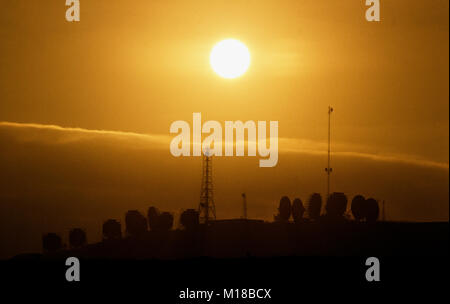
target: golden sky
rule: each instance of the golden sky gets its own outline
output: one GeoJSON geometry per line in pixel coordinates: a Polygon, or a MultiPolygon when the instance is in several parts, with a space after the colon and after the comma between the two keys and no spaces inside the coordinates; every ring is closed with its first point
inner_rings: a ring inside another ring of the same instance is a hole
{"type": "Polygon", "coordinates": [[[48,1],[2,1],[0,36],[1,121],[28,122],[94,129],[118,130],[145,133],[167,134],[171,122],[178,119],[191,120],[193,112],[202,112],[205,119],[223,120],[279,120],[280,136],[324,141],[326,133],[326,110],[329,103],[335,107],[334,141],[367,146],[372,152],[409,154],[448,163],[448,74],[448,1],[382,1],[381,23],[368,23],[364,17],[364,1],[135,1],[81,1],[81,21],[77,23],[66,22],[64,1],[48,1]],[[209,65],[209,52],[216,42],[228,37],[239,39],[250,48],[252,63],[249,71],[241,78],[229,82],[215,75],[209,65]]]}
{"type": "MultiPolygon", "coordinates": [[[[333,188],[353,195],[359,192],[397,202],[393,210],[393,218],[416,220],[448,220],[449,108],[449,2],[444,0],[381,0],[381,23],[370,23],[365,20],[365,1],[270,0],[258,1],[157,1],[81,0],[81,22],[70,23],[65,20],[65,1],[0,0],[0,139],[3,147],[0,153],[1,180],[10,182],[2,197],[2,206],[25,200],[33,195],[50,202],[61,201],[64,192],[71,203],[105,201],[113,196],[130,201],[126,207],[115,209],[115,215],[134,203],[143,208],[153,197],[169,209],[196,207],[199,185],[200,164],[198,159],[173,159],[164,143],[171,123],[176,120],[192,121],[192,112],[202,112],[202,120],[275,120],[279,121],[280,154],[277,168],[267,169],[257,167],[257,160],[218,160],[216,185],[219,204],[230,204],[244,189],[259,200],[257,217],[271,219],[275,200],[284,193],[301,196],[304,201],[310,192],[323,192],[327,126],[327,106],[333,104],[333,146],[335,153],[333,188]],[[240,78],[229,80],[218,77],[209,66],[209,54],[214,44],[225,38],[239,39],[249,48],[252,60],[249,70],[240,78]],[[71,128],[79,128],[82,134],[103,130],[136,135],[140,140],[126,142],[133,153],[123,147],[124,137],[86,146],[84,135],[70,136],[74,132],[71,128]],[[175,205],[160,188],[173,194],[180,183],[189,198],[175,205]],[[82,175],[95,175],[97,188],[83,181],[82,175]],[[157,140],[157,144],[139,144],[142,134],[157,140]],[[111,193],[111,185],[119,189],[124,184],[122,193],[111,193]],[[422,203],[431,195],[434,205],[422,203]],[[413,208],[408,208],[408,199],[415,199],[413,208]],[[134,158],[145,162],[142,167],[134,163],[134,158]],[[266,190],[258,194],[262,182],[266,190]],[[38,179],[43,185],[33,187],[38,179]],[[157,167],[151,160],[158,159],[157,167]]],[[[239,205],[224,212],[217,205],[218,213],[224,217],[239,216],[239,205]]]]}

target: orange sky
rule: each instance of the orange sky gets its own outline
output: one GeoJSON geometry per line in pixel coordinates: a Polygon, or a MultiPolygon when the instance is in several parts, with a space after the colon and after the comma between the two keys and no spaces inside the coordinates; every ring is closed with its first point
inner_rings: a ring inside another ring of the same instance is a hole
{"type": "Polygon", "coordinates": [[[53,0],[44,3],[29,1],[6,2],[2,4],[1,25],[0,116],[1,121],[42,123],[73,127],[167,134],[171,122],[179,119],[190,120],[193,112],[202,112],[205,119],[224,120],[279,120],[281,136],[323,141],[326,133],[326,109],[329,103],[336,107],[334,141],[367,146],[370,152],[411,154],[448,163],[448,51],[448,1],[382,1],[382,23],[365,22],[363,1],[135,1],[131,4],[123,1],[83,1],[81,23],[66,23],[64,1],[53,0]],[[214,43],[225,37],[234,37],[246,43],[252,54],[252,66],[244,77],[228,82],[214,74],[209,65],[209,53],[214,43]]]}
{"type": "MultiPolygon", "coordinates": [[[[170,124],[177,119],[192,121],[192,112],[201,112],[203,120],[279,120],[280,152],[278,167],[269,169],[259,168],[256,159],[234,160],[218,159],[216,185],[219,204],[232,204],[235,194],[246,189],[258,202],[257,217],[271,219],[274,201],[284,193],[304,199],[313,191],[323,192],[327,126],[327,106],[334,105],[333,130],[334,168],[332,188],[352,195],[358,192],[393,201],[392,218],[416,220],[448,220],[449,104],[449,2],[444,0],[382,0],[381,23],[366,23],[364,1],[316,1],[312,0],[290,1],[91,1],[81,0],[81,22],[66,23],[64,0],[30,1],[0,1],[0,123],[0,140],[3,148],[0,152],[1,180],[12,183],[1,194],[2,207],[26,202],[32,195],[40,205],[43,199],[51,205],[65,199],[72,204],[128,198],[127,206],[116,207],[114,215],[134,204],[143,209],[153,197],[164,207],[174,209],[196,205],[199,187],[199,159],[173,159],[166,144],[127,142],[142,148],[138,156],[126,149],[121,138],[86,146],[84,135],[72,136],[69,128],[80,128],[91,134],[93,129],[145,134],[160,138],[168,137],[170,124]],[[245,76],[227,81],[215,75],[209,65],[209,52],[216,42],[229,37],[240,39],[251,51],[252,63],[245,76]],[[182,183],[188,199],[174,205],[166,194],[176,192],[176,183],[182,183]],[[105,183],[99,185],[91,179],[84,182],[81,176],[93,174],[105,183]],[[129,180],[120,193],[115,193],[124,180],[129,180]],[[47,125],[61,126],[60,134],[47,125]],[[266,191],[258,194],[262,182],[266,191]],[[151,159],[159,159],[154,168],[151,159]],[[407,207],[412,198],[414,208],[407,207]],[[105,161],[100,155],[111,155],[105,161]],[[144,161],[144,167],[134,160],[144,161]]],[[[218,205],[218,214],[224,217],[239,216],[239,206],[221,212],[218,205]]]]}

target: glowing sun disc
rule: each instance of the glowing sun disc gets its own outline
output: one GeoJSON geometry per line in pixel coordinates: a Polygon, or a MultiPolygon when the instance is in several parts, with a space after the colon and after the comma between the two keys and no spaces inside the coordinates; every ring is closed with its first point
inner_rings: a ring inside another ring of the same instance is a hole
{"type": "Polygon", "coordinates": [[[227,39],[219,42],[213,47],[210,56],[210,63],[213,70],[221,77],[230,79],[238,77],[242,75],[246,72],[249,67],[250,63],[250,54],[248,48],[241,42],[237,40],[233,39],[227,39]]]}

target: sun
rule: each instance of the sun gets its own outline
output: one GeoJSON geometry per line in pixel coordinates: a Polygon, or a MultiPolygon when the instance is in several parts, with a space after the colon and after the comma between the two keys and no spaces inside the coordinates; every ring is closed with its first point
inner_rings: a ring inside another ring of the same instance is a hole
{"type": "Polygon", "coordinates": [[[227,39],[221,41],[214,45],[210,54],[210,63],[213,70],[220,76],[224,78],[231,79],[238,77],[242,75],[246,72],[250,65],[250,54],[248,48],[241,42],[237,40],[233,39],[227,39]]]}

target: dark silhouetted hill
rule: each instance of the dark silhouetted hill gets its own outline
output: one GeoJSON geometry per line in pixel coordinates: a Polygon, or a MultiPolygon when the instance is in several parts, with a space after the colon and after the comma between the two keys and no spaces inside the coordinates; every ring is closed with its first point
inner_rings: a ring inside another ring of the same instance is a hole
{"type": "Polygon", "coordinates": [[[144,259],[182,259],[200,257],[229,258],[250,257],[270,257],[316,255],[323,256],[352,256],[427,255],[448,255],[448,238],[449,226],[448,222],[432,223],[416,223],[382,222],[371,223],[342,220],[338,221],[331,221],[325,217],[321,217],[317,221],[296,223],[288,222],[279,222],[269,223],[257,220],[222,220],[211,223],[209,227],[202,225],[190,229],[162,231],[146,231],[141,234],[128,236],[122,239],[106,239],[101,242],[74,249],[47,252],[44,256],[51,257],[75,256],[83,258],[144,259]]]}

